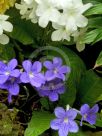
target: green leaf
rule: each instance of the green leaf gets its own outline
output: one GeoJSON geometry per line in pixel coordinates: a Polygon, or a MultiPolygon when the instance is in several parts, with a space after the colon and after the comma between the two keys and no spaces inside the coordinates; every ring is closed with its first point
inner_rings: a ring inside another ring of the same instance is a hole
{"type": "Polygon", "coordinates": [[[94,17],[96,18],[91,18],[89,19],[88,28],[102,28],[102,17],[94,17]]]}
{"type": "Polygon", "coordinates": [[[100,29],[95,29],[91,31],[87,32],[82,40],[82,42],[87,44],[92,43],[102,30],[102,28],[100,29]]]}
{"type": "Polygon", "coordinates": [[[86,17],[87,16],[92,15],[102,14],[102,3],[100,4],[94,5],[94,6],[85,12],[86,17]]]}
{"type": "Polygon", "coordinates": [[[24,136],[38,136],[48,129],[50,128],[50,122],[54,117],[54,115],[53,115],[48,112],[42,111],[44,112],[39,111],[35,111],[34,110],[33,115],[29,124],[28,123],[28,127],[25,131],[25,132],[24,136]]]}
{"type": "Polygon", "coordinates": [[[86,72],[81,81],[79,87],[78,95],[77,100],[79,103],[89,103],[87,104],[91,105],[95,104],[98,100],[99,97],[102,93],[102,78],[101,78],[91,70],[90,70],[86,72]]]}
{"type": "Polygon", "coordinates": [[[14,28],[13,27],[13,32],[12,32],[8,35],[12,36],[10,37],[17,40],[25,45],[32,44],[34,44],[31,46],[37,46],[35,42],[35,37],[37,42],[38,39],[39,41],[39,37],[41,40],[42,36],[40,35],[44,35],[41,33],[43,33],[42,29],[36,24],[31,23],[31,21],[29,20],[23,19],[22,20],[20,15],[18,10],[17,12],[17,9],[14,9],[14,8],[12,9],[7,12],[10,16],[11,18],[9,19],[12,24],[13,24],[14,28]]]}
{"type": "Polygon", "coordinates": [[[98,4],[102,3],[102,0],[83,0],[83,1],[85,4],[90,3],[95,4],[93,5],[98,4]]]}
{"type": "Polygon", "coordinates": [[[12,44],[8,44],[6,45],[0,45],[0,60],[7,61],[8,61],[13,58],[15,58],[15,52],[13,48],[13,45],[12,44]]]}
{"type": "Polygon", "coordinates": [[[102,66],[102,51],[101,51],[96,61],[94,68],[101,66],[102,66]]]}

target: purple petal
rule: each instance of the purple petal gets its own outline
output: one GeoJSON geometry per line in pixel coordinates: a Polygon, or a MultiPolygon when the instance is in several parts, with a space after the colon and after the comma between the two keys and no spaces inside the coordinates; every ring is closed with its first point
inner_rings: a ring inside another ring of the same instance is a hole
{"type": "Polygon", "coordinates": [[[33,63],[32,70],[33,71],[37,72],[37,73],[41,71],[42,67],[42,63],[38,61],[37,61],[33,63]]]}
{"type": "Polygon", "coordinates": [[[68,124],[69,128],[69,131],[74,133],[78,132],[79,129],[77,123],[74,121],[69,121],[69,126],[68,124]]]}
{"type": "Polygon", "coordinates": [[[55,75],[53,71],[51,70],[50,70],[46,72],[45,75],[46,80],[49,81],[53,80],[55,77],[55,75]]]}
{"type": "Polygon", "coordinates": [[[13,70],[18,64],[17,60],[16,59],[12,59],[8,64],[8,68],[11,70],[13,70]]]}
{"type": "Polygon", "coordinates": [[[22,65],[24,66],[22,67],[26,70],[24,71],[30,72],[31,70],[32,65],[31,61],[27,60],[25,60],[22,65]]]}
{"type": "Polygon", "coordinates": [[[53,59],[53,63],[55,67],[58,67],[62,65],[62,59],[57,57],[56,57],[53,59]]]}
{"type": "Polygon", "coordinates": [[[10,93],[8,96],[8,102],[11,103],[12,101],[12,95],[10,93]]]}
{"type": "Polygon", "coordinates": [[[18,84],[14,83],[14,84],[9,85],[8,89],[10,94],[13,95],[18,95],[19,91],[19,89],[20,89],[18,84]]]}
{"type": "Polygon", "coordinates": [[[45,61],[43,65],[48,69],[50,70],[53,69],[53,65],[51,61],[45,61]]]}
{"type": "Polygon", "coordinates": [[[55,108],[54,112],[57,118],[61,118],[60,119],[65,117],[65,111],[62,107],[58,107],[56,108],[55,108]]]}
{"type": "Polygon", "coordinates": [[[2,84],[6,82],[9,77],[10,76],[0,75],[0,84],[2,84]]]}
{"type": "Polygon", "coordinates": [[[57,89],[56,90],[57,93],[62,94],[65,92],[65,87],[63,86],[57,89]]]}
{"type": "Polygon", "coordinates": [[[92,125],[94,125],[96,122],[97,117],[96,114],[92,114],[94,115],[88,115],[86,119],[86,121],[90,123],[92,125]]]}
{"type": "Polygon", "coordinates": [[[40,74],[37,74],[38,79],[40,79],[37,81],[43,84],[45,83],[45,78],[43,74],[42,73],[38,73],[40,74]]]}
{"type": "Polygon", "coordinates": [[[58,132],[59,136],[67,136],[69,131],[69,129],[68,124],[64,123],[63,123],[60,128],[58,132]]]}
{"type": "Polygon", "coordinates": [[[13,70],[10,74],[10,76],[15,77],[19,77],[20,73],[21,72],[17,69],[13,70]]]}
{"type": "Polygon", "coordinates": [[[77,112],[75,110],[71,109],[67,111],[66,112],[67,117],[71,120],[74,120],[76,118],[77,114],[77,112]]]}
{"type": "Polygon", "coordinates": [[[61,120],[62,119],[55,119],[51,121],[50,125],[52,129],[57,130],[60,128],[61,120]]]}
{"type": "Polygon", "coordinates": [[[63,79],[61,80],[65,81],[65,75],[61,73],[57,73],[56,76],[58,78],[63,79]]]}
{"type": "Polygon", "coordinates": [[[49,94],[49,90],[45,90],[39,89],[38,92],[41,97],[48,96],[49,94]]]}
{"type": "Polygon", "coordinates": [[[50,92],[52,93],[49,93],[49,97],[50,101],[52,101],[53,102],[58,100],[58,94],[54,92],[50,92]]]}
{"type": "Polygon", "coordinates": [[[86,114],[86,112],[87,114],[90,109],[89,105],[88,104],[84,104],[83,107],[82,105],[80,110],[82,115],[86,114]]]}
{"type": "Polygon", "coordinates": [[[66,66],[61,66],[59,69],[58,67],[59,73],[69,73],[70,71],[70,67],[66,66]]]}
{"type": "Polygon", "coordinates": [[[0,70],[4,69],[6,66],[6,64],[1,61],[0,62],[0,70]]]}
{"type": "Polygon", "coordinates": [[[23,72],[20,77],[21,82],[25,83],[29,83],[29,77],[26,72],[23,72]]]}
{"type": "Polygon", "coordinates": [[[42,81],[37,77],[33,77],[35,78],[30,78],[30,82],[32,86],[37,87],[41,87],[42,83],[38,81],[42,81]]]}
{"type": "Polygon", "coordinates": [[[90,111],[92,113],[97,113],[99,110],[98,104],[97,104],[91,108],[90,111]]]}

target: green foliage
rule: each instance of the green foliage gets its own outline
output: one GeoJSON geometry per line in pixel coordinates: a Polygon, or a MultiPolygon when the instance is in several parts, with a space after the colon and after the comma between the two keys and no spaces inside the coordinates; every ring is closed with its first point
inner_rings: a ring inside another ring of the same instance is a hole
{"type": "Polygon", "coordinates": [[[97,59],[94,67],[96,68],[97,67],[102,66],[102,51],[101,51],[97,59]]]}
{"type": "Polygon", "coordinates": [[[12,44],[9,44],[5,45],[0,45],[0,60],[8,61],[13,58],[15,58],[15,52],[13,48],[13,45],[12,44]]]}
{"type": "Polygon", "coordinates": [[[95,5],[87,11],[86,11],[85,15],[88,16],[93,15],[102,14],[102,4],[97,4],[95,5]]]}
{"type": "Polygon", "coordinates": [[[50,128],[50,122],[54,117],[55,116],[51,114],[51,113],[43,111],[34,111],[30,122],[29,121],[28,127],[25,131],[25,132],[24,136],[37,136],[41,134],[45,131],[50,128]]]}
{"type": "Polygon", "coordinates": [[[80,103],[80,102],[83,103],[89,103],[87,104],[92,105],[94,104],[98,101],[98,97],[102,94],[102,78],[101,78],[97,75],[96,74],[96,73],[91,70],[90,70],[86,72],[81,81],[79,86],[78,97],[77,101],[80,103]]]}

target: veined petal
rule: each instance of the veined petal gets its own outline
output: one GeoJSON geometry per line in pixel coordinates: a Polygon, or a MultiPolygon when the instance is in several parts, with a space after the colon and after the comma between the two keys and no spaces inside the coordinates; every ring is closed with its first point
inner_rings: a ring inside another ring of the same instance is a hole
{"type": "Polygon", "coordinates": [[[14,83],[14,84],[9,85],[8,89],[10,94],[14,95],[18,95],[20,89],[18,84],[14,83]]]}
{"type": "Polygon", "coordinates": [[[23,67],[27,72],[31,72],[30,71],[32,67],[32,64],[30,60],[25,60],[22,65],[23,65],[23,67]]]}
{"type": "Polygon", "coordinates": [[[65,116],[65,111],[62,107],[59,107],[55,108],[54,112],[57,118],[61,119],[62,117],[62,120],[65,116]]]}
{"type": "Polygon", "coordinates": [[[26,72],[23,72],[20,77],[20,80],[24,83],[29,83],[29,78],[26,72]]]}
{"type": "Polygon", "coordinates": [[[99,110],[98,104],[97,104],[93,106],[90,110],[91,113],[97,113],[99,110]]]}
{"type": "Polygon", "coordinates": [[[13,70],[10,74],[10,76],[15,77],[19,77],[20,75],[20,71],[17,69],[13,70]]]}
{"type": "Polygon", "coordinates": [[[55,119],[51,121],[50,125],[52,129],[57,130],[60,128],[61,120],[62,119],[55,119]]]}
{"type": "Polygon", "coordinates": [[[39,72],[41,71],[42,67],[42,63],[38,61],[34,62],[32,66],[32,70],[38,73],[39,72]]]}
{"type": "Polygon", "coordinates": [[[66,115],[69,119],[74,120],[76,118],[77,114],[77,112],[75,110],[71,109],[67,111],[66,110],[66,115]]]}
{"type": "Polygon", "coordinates": [[[80,111],[81,111],[81,115],[82,113],[83,115],[87,113],[90,109],[89,105],[87,104],[83,104],[85,105],[82,105],[80,111]]]}
{"type": "Polygon", "coordinates": [[[97,117],[96,114],[90,114],[92,115],[89,114],[86,119],[86,121],[90,123],[92,125],[94,125],[96,122],[97,117]]]}
{"type": "Polygon", "coordinates": [[[67,136],[69,132],[69,127],[66,123],[62,123],[64,124],[61,124],[61,126],[58,132],[59,136],[67,136]]]}
{"type": "Polygon", "coordinates": [[[77,123],[74,121],[69,121],[69,131],[74,133],[78,132],[79,129],[77,123]]]}
{"type": "Polygon", "coordinates": [[[10,62],[9,60],[8,67],[11,71],[12,70],[18,65],[18,63],[16,59],[12,59],[10,62]]]}

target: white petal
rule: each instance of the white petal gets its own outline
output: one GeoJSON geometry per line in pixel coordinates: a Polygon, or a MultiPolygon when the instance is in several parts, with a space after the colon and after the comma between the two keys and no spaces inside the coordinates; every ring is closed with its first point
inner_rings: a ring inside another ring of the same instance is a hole
{"type": "Polygon", "coordinates": [[[5,31],[12,32],[13,28],[13,26],[10,22],[6,21],[4,21],[2,25],[2,26],[5,31]]]}
{"type": "Polygon", "coordinates": [[[60,12],[57,10],[53,8],[50,12],[49,15],[50,13],[50,21],[55,22],[55,23],[59,21],[60,16],[60,12]]]}
{"type": "Polygon", "coordinates": [[[9,37],[7,35],[3,34],[1,35],[0,36],[0,42],[1,44],[5,44],[9,43],[9,37]]]}
{"type": "Polygon", "coordinates": [[[67,30],[76,31],[77,30],[77,26],[76,21],[74,17],[69,17],[66,24],[66,28],[67,30]]]}
{"type": "Polygon", "coordinates": [[[0,15],[0,20],[4,21],[8,19],[10,17],[6,15],[0,15]]]}
{"type": "Polygon", "coordinates": [[[49,19],[49,15],[45,14],[39,18],[39,22],[38,22],[40,26],[44,28],[48,25],[49,19]],[[48,16],[48,17],[47,18],[47,16],[48,16]]]}
{"type": "Polygon", "coordinates": [[[0,26],[0,35],[4,34],[3,33],[3,29],[1,25],[0,26]]]}
{"type": "Polygon", "coordinates": [[[83,27],[87,26],[88,23],[88,19],[82,15],[81,15],[77,17],[76,20],[76,25],[79,27],[83,27]]]}
{"type": "Polygon", "coordinates": [[[90,3],[89,3],[87,4],[86,4],[81,7],[80,8],[80,12],[83,13],[91,7],[94,6],[90,3]]]}
{"type": "Polygon", "coordinates": [[[34,0],[24,0],[27,4],[31,4],[33,1],[34,0]]]}
{"type": "Polygon", "coordinates": [[[52,23],[52,27],[55,29],[59,29],[63,27],[62,26],[56,23],[52,23]]]}
{"type": "Polygon", "coordinates": [[[83,51],[85,48],[85,44],[83,43],[84,44],[76,43],[76,47],[79,52],[83,51]]]}

